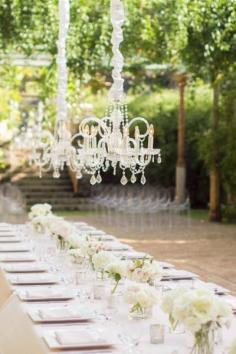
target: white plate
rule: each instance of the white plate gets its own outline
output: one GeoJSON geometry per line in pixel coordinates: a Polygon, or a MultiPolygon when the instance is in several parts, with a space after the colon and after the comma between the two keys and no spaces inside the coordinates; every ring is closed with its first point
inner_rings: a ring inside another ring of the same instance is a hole
{"type": "Polygon", "coordinates": [[[16,264],[6,264],[3,268],[6,272],[11,273],[38,273],[47,272],[48,270],[47,266],[46,266],[36,263],[28,264],[30,263],[23,264],[25,263],[18,263],[16,264]]]}
{"type": "Polygon", "coordinates": [[[47,323],[62,323],[66,322],[70,323],[74,322],[74,323],[91,321],[92,317],[87,315],[87,316],[83,314],[82,310],[81,312],[76,309],[68,307],[62,306],[64,307],[59,307],[47,309],[30,309],[28,312],[29,315],[34,322],[47,323]]]}
{"type": "Polygon", "coordinates": [[[183,280],[194,279],[198,278],[198,275],[194,273],[183,270],[171,269],[167,269],[169,270],[165,270],[163,274],[162,280],[183,280]]]}
{"type": "Polygon", "coordinates": [[[33,255],[25,253],[22,253],[18,252],[20,253],[6,254],[1,254],[0,257],[0,262],[32,262],[36,261],[36,257],[33,255]]]}
{"type": "Polygon", "coordinates": [[[93,351],[107,350],[112,348],[112,345],[104,339],[98,339],[91,335],[91,332],[85,329],[76,330],[63,330],[53,331],[49,332],[43,336],[44,339],[51,350],[77,350],[90,351],[95,350],[93,351]],[[81,340],[78,339],[81,338],[81,340]]]}
{"type": "Polygon", "coordinates": [[[121,257],[123,259],[129,259],[133,260],[138,259],[143,259],[145,256],[145,258],[152,259],[153,257],[143,252],[130,251],[126,251],[124,252],[120,252],[118,253],[117,251],[115,255],[121,257]]]}
{"type": "Polygon", "coordinates": [[[105,250],[110,251],[115,251],[113,252],[119,251],[117,252],[122,251],[128,251],[132,250],[132,247],[126,244],[121,243],[117,242],[106,242],[106,244],[104,244],[104,246],[105,250]]]}
{"type": "Polygon", "coordinates": [[[19,238],[15,237],[0,237],[0,244],[2,243],[6,243],[10,244],[15,243],[19,243],[23,241],[19,238]]]}
{"type": "Polygon", "coordinates": [[[37,274],[22,274],[20,275],[14,275],[8,276],[8,278],[10,281],[12,285],[39,285],[54,284],[58,283],[58,278],[50,274],[41,275],[37,274]]]}
{"type": "Polygon", "coordinates": [[[64,288],[54,288],[56,287],[48,288],[44,288],[42,289],[41,287],[37,289],[30,289],[21,291],[17,291],[19,298],[23,301],[30,301],[34,302],[41,301],[64,301],[72,299],[75,297],[75,292],[69,291],[68,289],[64,288]]]}
{"type": "Polygon", "coordinates": [[[32,249],[28,248],[30,247],[26,245],[18,245],[12,244],[10,245],[0,245],[0,253],[4,253],[7,252],[5,253],[14,252],[28,252],[32,249]]]}

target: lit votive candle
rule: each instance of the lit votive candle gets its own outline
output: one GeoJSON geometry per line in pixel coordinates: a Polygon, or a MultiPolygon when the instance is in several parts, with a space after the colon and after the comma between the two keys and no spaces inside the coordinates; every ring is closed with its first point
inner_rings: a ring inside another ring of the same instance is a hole
{"type": "Polygon", "coordinates": [[[153,344],[163,344],[164,342],[165,328],[163,324],[151,324],[150,327],[150,342],[153,344]]]}

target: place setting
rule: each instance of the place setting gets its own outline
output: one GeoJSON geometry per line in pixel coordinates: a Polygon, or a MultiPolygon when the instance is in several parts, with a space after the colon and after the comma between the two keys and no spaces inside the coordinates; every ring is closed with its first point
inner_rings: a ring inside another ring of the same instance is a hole
{"type": "Polygon", "coordinates": [[[0,246],[3,243],[11,244],[14,243],[19,243],[23,241],[20,238],[16,237],[12,236],[14,237],[4,237],[6,236],[2,237],[0,235],[0,246]]]}
{"type": "Polygon", "coordinates": [[[33,308],[28,310],[29,317],[36,323],[47,324],[52,324],[75,323],[81,323],[94,322],[95,318],[94,314],[89,311],[84,309],[83,305],[74,304],[69,305],[57,306],[38,308],[37,309],[33,308]]]}
{"type": "Polygon", "coordinates": [[[8,275],[8,278],[11,284],[14,285],[45,285],[49,284],[50,285],[59,283],[59,277],[49,273],[49,274],[46,273],[41,275],[41,274],[36,273],[38,274],[33,273],[35,274],[26,274],[8,275]]]}
{"type": "Polygon", "coordinates": [[[27,288],[22,290],[16,289],[18,295],[20,299],[20,300],[28,302],[49,302],[67,301],[75,298],[77,294],[76,295],[76,291],[74,291],[65,287],[55,285],[55,286],[46,287],[44,286],[27,288]]]}
{"type": "Polygon", "coordinates": [[[10,262],[8,263],[24,262],[22,263],[29,262],[33,262],[37,261],[37,257],[34,255],[30,253],[26,252],[2,252],[4,253],[0,254],[0,262],[6,263],[10,262]]]}
{"type": "Polygon", "coordinates": [[[41,273],[48,272],[49,268],[47,265],[39,263],[39,262],[26,263],[20,262],[22,263],[11,263],[5,264],[2,268],[8,273],[41,273]]]}
{"type": "Polygon", "coordinates": [[[110,335],[108,341],[105,336],[105,331],[102,331],[102,329],[91,328],[91,326],[87,327],[83,326],[82,328],[81,326],[77,328],[53,330],[49,331],[43,335],[43,338],[47,344],[50,350],[54,350],[61,351],[65,350],[78,351],[83,351],[87,353],[107,352],[111,352],[115,351],[116,347],[116,343],[111,341],[112,336],[110,335]]]}
{"type": "Polygon", "coordinates": [[[21,252],[30,252],[31,250],[31,248],[26,244],[19,244],[21,245],[15,244],[17,245],[13,244],[8,245],[4,244],[5,245],[0,245],[0,253],[9,253],[16,252],[14,253],[21,252]]]}

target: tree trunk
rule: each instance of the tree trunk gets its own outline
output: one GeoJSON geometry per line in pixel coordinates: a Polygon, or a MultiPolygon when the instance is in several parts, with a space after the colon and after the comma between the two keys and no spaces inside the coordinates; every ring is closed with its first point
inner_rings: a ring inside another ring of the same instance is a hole
{"type": "Polygon", "coordinates": [[[209,221],[221,221],[221,216],[220,193],[220,174],[219,159],[219,155],[216,135],[218,131],[219,125],[219,107],[220,87],[219,83],[216,83],[213,88],[213,100],[212,121],[213,143],[212,148],[212,152],[213,156],[211,168],[210,173],[210,200],[209,221]]]}
{"type": "Polygon", "coordinates": [[[180,74],[176,76],[176,81],[178,85],[179,91],[179,106],[178,129],[178,148],[177,152],[178,152],[176,168],[176,183],[175,200],[177,204],[181,204],[185,202],[186,198],[186,173],[185,150],[185,101],[184,97],[185,89],[187,78],[187,74],[180,74]]]}

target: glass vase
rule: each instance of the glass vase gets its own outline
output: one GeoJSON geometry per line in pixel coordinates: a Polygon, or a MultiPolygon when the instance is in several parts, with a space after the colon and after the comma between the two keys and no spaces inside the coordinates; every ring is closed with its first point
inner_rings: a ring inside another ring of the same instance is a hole
{"type": "Polygon", "coordinates": [[[194,343],[192,349],[190,353],[193,354],[214,354],[216,339],[217,331],[214,329],[204,326],[197,332],[196,332],[193,339],[194,343]]]}
{"type": "Polygon", "coordinates": [[[135,311],[131,309],[129,312],[129,314],[130,318],[135,319],[150,319],[152,316],[152,307],[147,307],[149,308],[140,308],[136,310],[135,311]]]}

